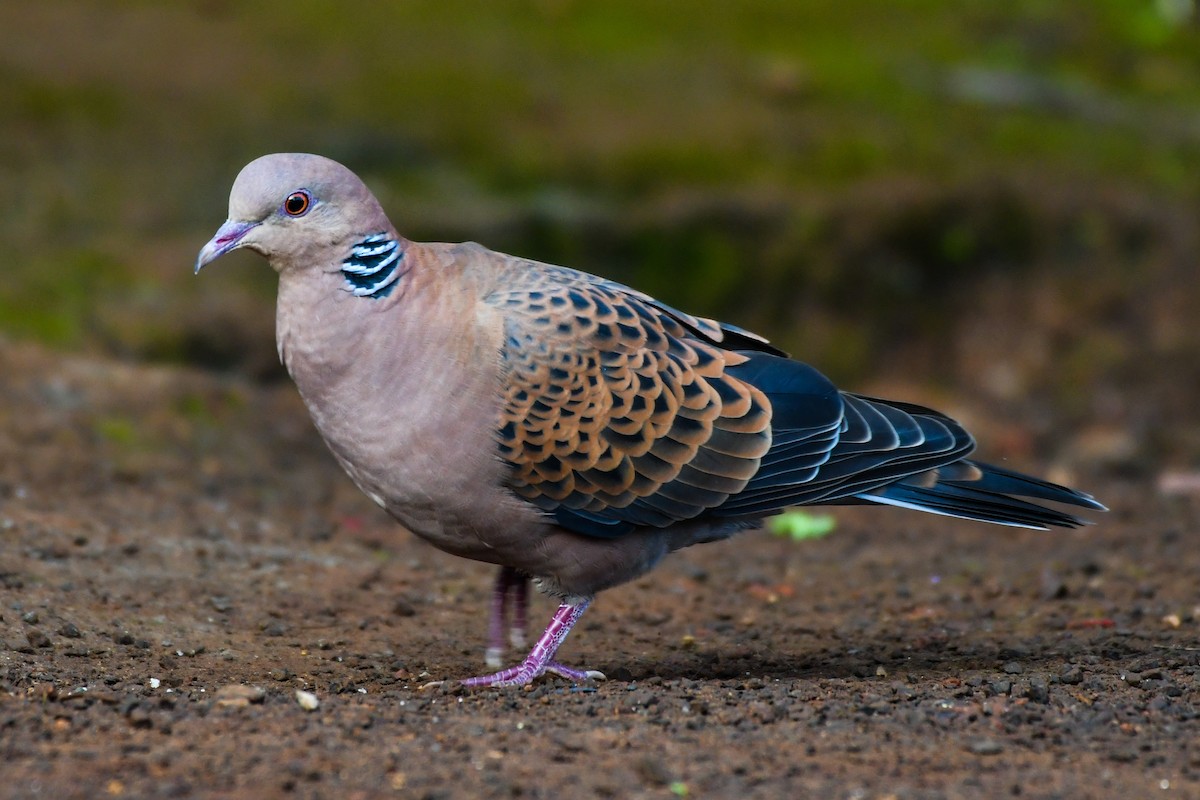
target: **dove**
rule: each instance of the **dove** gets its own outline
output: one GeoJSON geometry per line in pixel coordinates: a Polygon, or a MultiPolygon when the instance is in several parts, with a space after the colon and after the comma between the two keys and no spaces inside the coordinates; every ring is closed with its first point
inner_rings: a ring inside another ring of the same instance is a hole
{"type": "Polygon", "coordinates": [[[1106,510],[1088,494],[969,458],[976,442],[958,422],[930,408],[841,391],[814,367],[792,359],[759,335],[731,324],[689,314],[620,282],[491,250],[476,243],[418,243],[401,236],[364,182],[340,163],[312,154],[272,154],[245,165],[231,187],[228,218],[199,253],[195,270],[236,249],[262,254],[278,274],[277,349],[330,452],[357,486],[413,534],[447,553],[500,566],[493,590],[486,661],[498,667],[507,623],[513,645],[522,646],[529,582],[561,603],[525,658],[513,666],[461,681],[468,686],[514,686],[551,673],[578,683],[604,678],[598,671],[568,667],[557,660],[559,647],[598,593],[644,575],[674,550],[731,537],[794,505],[876,504],[1026,528],[1075,527],[1087,521],[1043,502],[1106,510]]]}

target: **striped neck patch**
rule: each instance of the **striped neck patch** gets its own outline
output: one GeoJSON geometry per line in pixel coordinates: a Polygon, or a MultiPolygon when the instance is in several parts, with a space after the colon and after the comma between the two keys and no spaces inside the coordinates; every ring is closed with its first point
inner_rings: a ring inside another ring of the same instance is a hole
{"type": "Polygon", "coordinates": [[[341,271],[346,281],[348,291],[356,296],[380,299],[388,296],[395,287],[402,273],[397,269],[404,255],[397,241],[382,233],[367,237],[351,249],[351,255],[342,264],[341,271]]]}

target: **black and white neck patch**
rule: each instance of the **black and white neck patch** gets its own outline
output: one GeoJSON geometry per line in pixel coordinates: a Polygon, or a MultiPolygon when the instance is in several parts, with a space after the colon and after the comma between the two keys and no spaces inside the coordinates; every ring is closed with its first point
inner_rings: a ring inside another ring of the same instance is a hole
{"type": "Polygon", "coordinates": [[[382,233],[367,237],[352,248],[350,257],[343,262],[341,269],[347,284],[347,290],[356,296],[380,299],[388,296],[394,288],[402,273],[397,269],[404,254],[397,241],[382,233]]]}

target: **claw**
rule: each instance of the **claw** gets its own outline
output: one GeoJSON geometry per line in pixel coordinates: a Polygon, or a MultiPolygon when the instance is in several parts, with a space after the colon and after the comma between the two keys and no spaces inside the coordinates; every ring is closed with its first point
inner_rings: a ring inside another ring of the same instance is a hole
{"type": "Polygon", "coordinates": [[[576,683],[587,683],[599,681],[607,681],[606,674],[596,670],[578,670],[555,662],[548,665],[545,670],[546,673],[553,674],[576,683]]]}

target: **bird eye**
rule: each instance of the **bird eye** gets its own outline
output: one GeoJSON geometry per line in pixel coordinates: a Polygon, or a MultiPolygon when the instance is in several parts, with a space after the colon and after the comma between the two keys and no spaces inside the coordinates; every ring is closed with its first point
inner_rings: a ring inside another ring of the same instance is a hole
{"type": "Polygon", "coordinates": [[[311,208],[311,196],[306,190],[299,190],[289,195],[286,199],[283,205],[283,209],[288,216],[298,217],[303,215],[311,208]]]}

